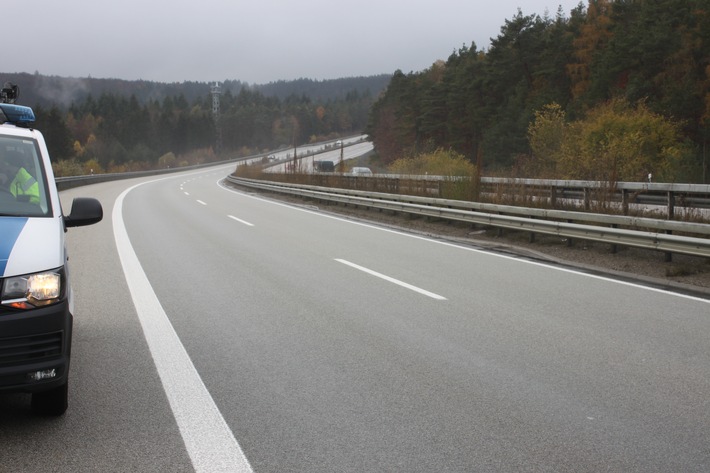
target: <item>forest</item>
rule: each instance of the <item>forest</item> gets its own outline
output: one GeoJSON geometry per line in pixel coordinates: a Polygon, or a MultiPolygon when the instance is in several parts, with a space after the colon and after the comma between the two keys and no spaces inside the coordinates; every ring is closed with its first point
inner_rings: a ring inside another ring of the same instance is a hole
{"type": "Polygon", "coordinates": [[[554,17],[519,13],[505,22],[487,50],[479,50],[474,43],[454,51],[446,61],[437,61],[424,71],[407,73],[396,71],[385,93],[374,103],[366,131],[373,140],[383,165],[443,149],[473,162],[478,173],[516,177],[632,181],[652,179],[670,182],[708,183],[708,139],[710,135],[710,1],[704,0],[591,0],[585,5],[581,3],[568,15],[559,10],[554,17]]]}
{"type": "Polygon", "coordinates": [[[150,169],[213,161],[362,132],[367,133],[375,144],[377,168],[407,169],[407,159],[439,164],[441,155],[468,162],[476,175],[617,181],[654,180],[668,182],[708,183],[710,124],[710,0],[588,0],[568,13],[558,10],[554,16],[519,12],[501,26],[500,32],[487,49],[478,49],[475,43],[454,48],[447,60],[437,60],[424,71],[322,81],[304,79],[252,86],[232,79],[221,82],[219,123],[214,121],[209,83],[162,83],[108,79],[47,77],[36,74],[3,74],[1,78],[20,84],[21,103],[35,107],[38,128],[44,132],[58,175],[150,169]]]}
{"type": "Polygon", "coordinates": [[[218,124],[215,120],[212,108],[211,84],[191,82],[166,84],[144,81],[65,78],[24,73],[2,75],[3,80],[18,84],[20,88],[19,104],[33,106],[37,120],[35,126],[42,131],[48,146],[56,175],[63,176],[95,173],[134,171],[196,164],[264,152],[269,150],[359,133],[365,128],[371,106],[390,80],[391,75],[385,75],[318,81],[307,79],[275,82],[263,85],[250,85],[237,81],[220,81],[221,92],[218,124]]]}

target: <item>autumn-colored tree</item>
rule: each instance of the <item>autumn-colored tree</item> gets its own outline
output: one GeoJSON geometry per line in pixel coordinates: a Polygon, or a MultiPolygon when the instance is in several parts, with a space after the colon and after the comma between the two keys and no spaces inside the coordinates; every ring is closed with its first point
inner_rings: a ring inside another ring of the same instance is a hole
{"type": "Polygon", "coordinates": [[[158,160],[158,164],[161,168],[165,169],[175,167],[177,160],[175,153],[169,152],[160,157],[158,160]]]}
{"type": "Polygon", "coordinates": [[[526,161],[524,171],[526,176],[552,178],[556,176],[556,163],[562,160],[561,154],[563,147],[567,127],[565,112],[559,104],[552,103],[535,112],[535,117],[528,129],[528,138],[531,150],[531,156],[526,161]]]}
{"type": "Polygon", "coordinates": [[[85,146],[90,135],[95,135],[97,131],[100,121],[91,112],[83,113],[77,119],[77,113],[71,111],[67,114],[66,123],[73,137],[77,141],[83,146],[85,146]]]}
{"type": "Polygon", "coordinates": [[[91,159],[83,163],[83,174],[97,174],[105,172],[105,171],[101,166],[97,159],[91,159]]]}
{"type": "Polygon", "coordinates": [[[419,154],[419,155],[412,157],[401,158],[392,163],[388,168],[391,172],[399,174],[416,174],[418,175],[427,174],[452,177],[457,176],[475,176],[476,174],[474,165],[462,155],[452,150],[448,150],[440,148],[432,152],[419,154]]]}
{"type": "Polygon", "coordinates": [[[671,120],[653,112],[643,103],[633,106],[623,99],[615,99],[598,106],[591,110],[585,119],[569,124],[565,131],[562,149],[556,155],[556,168],[562,178],[603,181],[611,184],[622,181],[635,181],[646,180],[648,174],[652,174],[655,180],[670,182],[674,181],[680,170],[687,163],[692,151],[683,138],[680,127],[671,120]]]}
{"type": "Polygon", "coordinates": [[[478,196],[479,182],[476,166],[471,163],[466,157],[450,149],[439,148],[431,152],[421,153],[415,156],[399,159],[390,165],[389,170],[394,173],[401,174],[423,175],[427,174],[443,177],[439,184],[440,197],[449,199],[464,200],[473,200],[478,196]]]}
{"type": "Polygon", "coordinates": [[[597,53],[602,50],[611,37],[611,20],[610,16],[612,5],[610,0],[589,0],[585,22],[580,26],[578,34],[573,41],[575,62],[568,65],[566,69],[572,83],[571,90],[573,97],[578,98],[589,89],[591,82],[591,74],[592,64],[597,53]]]}

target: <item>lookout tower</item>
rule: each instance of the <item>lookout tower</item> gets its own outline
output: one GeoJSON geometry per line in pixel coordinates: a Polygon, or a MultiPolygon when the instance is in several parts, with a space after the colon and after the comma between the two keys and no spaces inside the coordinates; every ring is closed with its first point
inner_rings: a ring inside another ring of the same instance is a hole
{"type": "Polygon", "coordinates": [[[211,87],[213,120],[214,120],[216,136],[215,145],[215,153],[220,154],[222,146],[222,134],[220,114],[220,102],[221,88],[218,82],[214,82],[216,83],[211,87]]]}

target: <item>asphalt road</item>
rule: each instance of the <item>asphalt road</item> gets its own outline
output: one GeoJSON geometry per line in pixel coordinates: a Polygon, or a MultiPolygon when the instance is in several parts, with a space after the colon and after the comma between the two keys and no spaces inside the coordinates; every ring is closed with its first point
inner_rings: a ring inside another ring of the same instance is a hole
{"type": "Polygon", "coordinates": [[[98,197],[104,205],[104,222],[68,231],[76,307],[69,410],[61,419],[33,418],[26,395],[0,395],[0,471],[112,471],[401,472],[553,471],[686,472],[710,470],[710,347],[710,302],[401,233],[338,218],[303,207],[292,207],[225,188],[219,182],[227,168],[101,184],[63,192],[64,203],[79,195],[98,197]]]}

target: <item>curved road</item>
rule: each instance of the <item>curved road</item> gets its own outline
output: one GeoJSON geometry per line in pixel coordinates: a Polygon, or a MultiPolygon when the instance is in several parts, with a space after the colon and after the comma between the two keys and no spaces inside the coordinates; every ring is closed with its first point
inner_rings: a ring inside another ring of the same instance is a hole
{"type": "Polygon", "coordinates": [[[0,471],[195,471],[317,472],[616,471],[707,471],[710,467],[710,347],[710,302],[363,224],[227,189],[219,182],[232,168],[224,167],[164,177],[106,183],[63,192],[65,207],[74,195],[96,196],[104,204],[104,222],[68,232],[76,308],[69,411],[59,420],[32,417],[26,395],[0,395],[0,471]]]}

